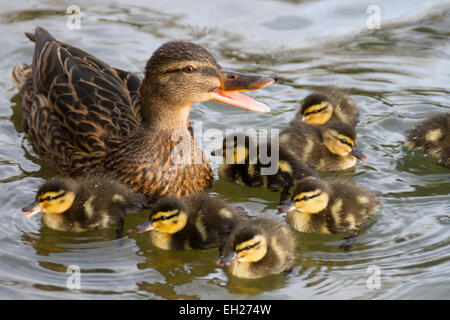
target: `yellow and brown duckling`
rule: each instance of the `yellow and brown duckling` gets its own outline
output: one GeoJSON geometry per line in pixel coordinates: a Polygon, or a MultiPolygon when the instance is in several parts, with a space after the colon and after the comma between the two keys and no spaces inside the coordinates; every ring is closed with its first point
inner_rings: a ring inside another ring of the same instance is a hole
{"type": "Polygon", "coordinates": [[[353,100],[349,98],[347,94],[343,90],[335,88],[328,88],[308,95],[303,101],[300,109],[296,115],[294,121],[302,120],[311,125],[322,125],[335,120],[341,121],[355,127],[358,121],[359,112],[357,107],[353,100]]]}
{"type": "Polygon", "coordinates": [[[238,211],[226,201],[215,196],[211,196],[205,193],[201,193],[188,198],[163,198],[152,206],[149,218],[146,222],[136,227],[135,231],[139,233],[150,231],[150,237],[151,241],[156,247],[166,250],[185,250],[198,249],[221,248],[237,223],[245,219],[245,215],[238,211]]]}
{"type": "Polygon", "coordinates": [[[264,142],[264,155],[261,154],[262,143],[258,145],[252,137],[243,133],[239,133],[226,137],[223,141],[223,148],[215,151],[211,155],[221,155],[223,158],[223,162],[219,167],[219,177],[224,179],[241,185],[262,187],[274,190],[281,190],[281,201],[285,200],[289,195],[289,189],[294,185],[296,181],[308,176],[318,176],[316,172],[310,169],[284,149],[280,148],[272,150],[271,143],[264,142]]]}
{"type": "Polygon", "coordinates": [[[302,122],[291,123],[291,125],[280,133],[280,148],[290,152],[294,157],[308,166],[309,168],[320,171],[338,171],[347,169],[356,165],[357,159],[365,161],[366,157],[357,147],[357,138],[355,129],[351,126],[345,123],[338,121],[332,121],[323,126],[315,126],[302,122]]]}
{"type": "Polygon", "coordinates": [[[256,218],[247,221],[241,224],[234,229],[223,249],[220,264],[226,267],[231,274],[237,277],[244,278],[260,278],[290,270],[294,264],[295,246],[295,237],[291,230],[284,226],[278,221],[268,218],[256,218]]]}
{"type": "Polygon", "coordinates": [[[349,180],[337,180],[327,181],[314,178],[304,178],[295,187],[291,199],[280,206],[278,212],[281,213],[287,212],[286,218],[289,225],[299,232],[325,234],[329,234],[348,231],[353,231],[351,238],[357,235],[367,219],[377,211],[381,204],[380,200],[377,193],[373,191],[357,185],[349,180]]]}
{"type": "Polygon", "coordinates": [[[435,158],[439,164],[447,168],[450,168],[450,113],[444,113],[435,115],[428,119],[416,125],[413,129],[406,132],[406,136],[407,140],[404,145],[408,150],[421,150],[426,153],[435,158]]]}
{"type": "Polygon", "coordinates": [[[275,77],[247,75],[224,71],[207,50],[195,44],[182,41],[173,41],[164,44],[156,50],[148,61],[145,70],[145,78],[141,79],[131,73],[112,67],[81,49],[58,41],[43,28],[37,27],[34,33],[25,33],[36,44],[32,64],[17,66],[11,72],[12,81],[19,90],[22,102],[23,126],[37,154],[48,164],[63,174],[72,177],[100,174],[105,174],[131,187],[134,191],[144,194],[149,204],[163,196],[182,197],[197,193],[211,185],[213,180],[213,174],[207,161],[191,134],[189,128],[189,112],[192,104],[212,99],[245,109],[262,112],[271,111],[267,106],[237,92],[263,88],[275,82],[275,77]]]}
{"type": "Polygon", "coordinates": [[[117,225],[117,236],[121,237],[123,229],[123,220],[125,215],[130,212],[136,211],[145,206],[145,197],[132,191],[127,187],[121,184],[111,180],[103,178],[88,178],[76,180],[66,177],[53,177],[42,184],[37,191],[35,202],[21,209],[28,218],[40,213],[42,214],[42,222],[49,228],[61,231],[81,232],[106,228],[117,225]]]}

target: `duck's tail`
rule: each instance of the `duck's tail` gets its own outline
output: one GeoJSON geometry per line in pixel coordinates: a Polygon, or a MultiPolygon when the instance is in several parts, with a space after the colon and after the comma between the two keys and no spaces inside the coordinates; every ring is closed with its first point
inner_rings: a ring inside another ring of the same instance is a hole
{"type": "MultiPolygon", "coordinates": [[[[31,41],[35,42],[35,49],[33,61],[33,65],[35,65],[37,58],[40,54],[43,48],[48,41],[54,41],[55,39],[48,31],[41,27],[35,27],[34,33],[30,32],[25,32],[25,34],[31,41]]],[[[32,66],[27,64],[23,64],[14,67],[10,73],[11,79],[15,87],[20,90],[24,86],[27,79],[31,77],[32,71],[32,66]]]]}
{"type": "Polygon", "coordinates": [[[21,64],[21,65],[14,66],[10,72],[11,81],[17,89],[21,90],[25,84],[26,80],[31,77],[32,67],[28,64],[21,64]]]}

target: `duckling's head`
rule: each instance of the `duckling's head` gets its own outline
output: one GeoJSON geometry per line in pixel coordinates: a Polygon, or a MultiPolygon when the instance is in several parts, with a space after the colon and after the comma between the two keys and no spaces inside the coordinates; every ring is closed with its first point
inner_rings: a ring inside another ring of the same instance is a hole
{"type": "Polygon", "coordinates": [[[302,213],[312,214],[320,212],[327,207],[329,200],[329,196],[326,184],[322,181],[313,177],[309,177],[301,180],[295,186],[291,200],[288,200],[279,206],[278,213],[282,213],[286,212],[295,211],[302,213]]]}
{"type": "Polygon", "coordinates": [[[153,206],[148,220],[135,228],[135,232],[141,233],[144,232],[154,230],[159,232],[173,234],[183,229],[186,225],[188,219],[188,215],[185,206],[179,199],[173,198],[164,198],[153,206]]]}
{"type": "Polygon", "coordinates": [[[74,181],[68,178],[62,178],[56,177],[50,179],[40,186],[39,190],[37,192],[35,201],[22,209],[22,210],[28,218],[39,213],[56,214],[62,214],[68,210],[72,205],[75,199],[75,195],[76,189],[74,181]]]}
{"type": "MultiPolygon", "coordinates": [[[[155,106],[176,109],[182,109],[190,106],[194,103],[210,100],[214,100],[250,110],[262,112],[269,112],[270,108],[263,104],[243,95],[236,93],[238,91],[254,90],[263,88],[275,82],[276,78],[272,76],[246,75],[227,71],[223,71],[221,67],[207,50],[198,45],[183,41],[172,41],[164,44],[156,50],[147,63],[145,71],[145,78],[140,90],[143,100],[143,104],[151,104],[153,107],[151,111],[155,112],[155,106]]],[[[151,116],[150,112],[142,116],[151,116]]]]}
{"type": "Polygon", "coordinates": [[[357,141],[356,132],[353,127],[348,124],[338,121],[333,121],[325,126],[322,132],[322,140],[324,144],[331,153],[344,157],[350,154],[360,160],[365,161],[367,157],[356,147],[357,141]]]}
{"type": "Polygon", "coordinates": [[[233,231],[227,244],[223,249],[220,263],[222,266],[231,264],[236,261],[240,263],[253,263],[262,260],[267,252],[268,243],[266,235],[257,227],[250,225],[246,225],[237,228],[233,231]]]}
{"type": "Polygon", "coordinates": [[[301,107],[300,112],[303,116],[303,120],[309,124],[314,125],[323,125],[327,123],[331,119],[334,109],[334,107],[330,100],[326,95],[318,93],[314,93],[307,96],[304,100],[301,107]]]}
{"type": "Polygon", "coordinates": [[[225,164],[249,164],[249,158],[255,159],[257,156],[257,147],[253,139],[249,136],[243,133],[237,133],[224,138],[222,148],[211,152],[211,155],[216,156],[222,156],[225,164]]]}

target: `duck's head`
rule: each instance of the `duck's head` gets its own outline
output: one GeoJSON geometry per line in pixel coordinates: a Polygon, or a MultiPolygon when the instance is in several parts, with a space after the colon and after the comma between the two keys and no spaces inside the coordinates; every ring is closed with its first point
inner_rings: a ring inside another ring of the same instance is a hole
{"type": "Polygon", "coordinates": [[[257,156],[257,147],[253,139],[249,136],[243,133],[237,133],[224,138],[222,148],[211,152],[211,155],[216,156],[222,156],[225,164],[249,164],[249,158],[255,159],[257,156]]]}
{"type": "Polygon", "coordinates": [[[222,252],[222,256],[220,262],[221,266],[229,265],[236,261],[240,263],[253,263],[262,260],[267,253],[268,245],[267,236],[256,227],[251,225],[245,225],[234,230],[222,252]]]}
{"type": "Polygon", "coordinates": [[[281,213],[293,211],[297,211],[301,213],[312,214],[320,212],[327,207],[329,200],[329,196],[326,184],[318,179],[311,177],[300,180],[295,187],[291,199],[284,202],[278,207],[278,213],[281,213]]]}
{"type": "Polygon", "coordinates": [[[300,112],[302,115],[302,119],[309,124],[314,125],[323,125],[327,123],[331,119],[334,109],[334,107],[330,100],[326,95],[319,93],[314,93],[307,96],[304,100],[301,106],[300,112]]]}
{"type": "Polygon", "coordinates": [[[172,109],[189,107],[194,103],[210,100],[214,100],[250,110],[262,112],[270,112],[269,107],[237,92],[242,91],[261,89],[275,82],[277,78],[272,76],[246,75],[223,70],[210,53],[199,45],[182,41],[173,41],[164,44],[156,50],[147,63],[145,71],[145,78],[140,90],[143,100],[143,104],[160,105],[172,109]]]}
{"type": "Polygon", "coordinates": [[[331,153],[344,157],[350,154],[360,160],[365,161],[367,157],[356,147],[357,141],[356,132],[353,127],[345,123],[338,121],[333,121],[325,126],[322,131],[322,140],[324,144],[331,153]]]}
{"type": "Polygon", "coordinates": [[[72,205],[75,199],[75,184],[71,179],[65,178],[52,178],[42,184],[37,192],[35,201],[22,209],[22,210],[28,218],[40,213],[55,214],[62,214],[68,210],[72,205]]]}
{"type": "Polygon", "coordinates": [[[175,198],[165,198],[152,206],[149,218],[147,221],[135,228],[135,232],[141,233],[154,230],[159,232],[172,234],[180,231],[185,227],[188,219],[188,215],[185,207],[181,201],[175,198]]]}

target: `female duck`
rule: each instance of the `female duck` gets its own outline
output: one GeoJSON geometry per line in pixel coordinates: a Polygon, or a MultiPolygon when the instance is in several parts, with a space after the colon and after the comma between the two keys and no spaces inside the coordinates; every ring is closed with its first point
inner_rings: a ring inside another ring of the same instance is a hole
{"type": "Polygon", "coordinates": [[[348,124],[355,128],[358,121],[359,112],[354,102],[342,90],[335,88],[328,88],[321,91],[310,94],[304,99],[294,121],[303,120],[307,123],[313,125],[323,125],[331,121],[337,120],[348,124]]]}
{"type": "Polygon", "coordinates": [[[294,262],[295,246],[295,239],[293,233],[288,229],[275,220],[267,218],[258,218],[249,220],[234,229],[224,248],[220,264],[227,267],[230,273],[237,277],[244,278],[260,278],[290,270],[294,262]]]}
{"type": "Polygon", "coordinates": [[[80,232],[111,227],[113,225],[117,225],[117,236],[121,237],[123,229],[123,219],[127,212],[132,211],[136,211],[145,205],[145,196],[133,192],[125,186],[111,180],[95,178],[76,180],[64,177],[54,177],[42,184],[36,194],[36,201],[22,209],[28,218],[41,212],[43,223],[50,228],[57,230],[64,231],[80,232]]]}
{"type": "Polygon", "coordinates": [[[37,27],[34,34],[25,34],[36,43],[32,65],[15,66],[11,74],[13,82],[19,90],[22,100],[24,130],[26,131],[35,150],[44,161],[64,175],[73,176],[104,174],[118,180],[145,195],[149,203],[164,195],[179,197],[195,194],[211,185],[213,177],[211,169],[188,129],[188,116],[192,104],[212,99],[250,110],[265,112],[271,111],[268,107],[236,92],[263,88],[275,82],[273,77],[252,76],[223,71],[209,52],[200,46],[182,41],[168,42],[157,49],[147,63],[143,80],[130,73],[110,66],[93,56],[77,48],[58,41],[45,30],[37,27]]]}
{"type": "Polygon", "coordinates": [[[257,145],[251,136],[242,133],[227,137],[223,141],[223,145],[222,149],[214,151],[212,155],[221,155],[223,158],[223,162],[219,167],[219,177],[238,184],[249,186],[260,186],[270,189],[282,190],[281,197],[281,201],[285,200],[289,195],[289,189],[294,185],[296,181],[308,176],[317,176],[316,172],[308,168],[288,152],[281,148],[278,150],[271,148],[271,144],[266,141],[263,149],[263,144],[257,145]],[[262,148],[268,161],[262,160],[262,148]],[[278,154],[272,153],[278,151],[278,154]]]}
{"type": "Polygon", "coordinates": [[[135,228],[135,232],[143,232],[150,231],[150,237],[151,241],[156,247],[166,250],[176,250],[207,249],[211,248],[222,247],[232,230],[238,223],[244,219],[244,216],[229,204],[220,198],[211,196],[205,193],[201,193],[188,198],[179,199],[175,198],[164,198],[153,205],[149,219],[144,224],[140,225],[135,228]]]}
{"type": "Polygon", "coordinates": [[[315,126],[302,122],[291,123],[290,127],[280,133],[280,149],[286,150],[299,160],[306,164],[311,169],[322,171],[338,171],[347,169],[356,165],[357,159],[365,161],[366,157],[356,147],[357,142],[356,131],[349,125],[338,121],[334,121],[322,126],[315,126]]]}
{"type": "Polygon", "coordinates": [[[405,143],[405,147],[410,150],[415,150],[413,149],[421,150],[436,158],[439,164],[450,169],[450,113],[445,113],[436,115],[420,123],[414,128],[406,132],[407,141],[405,143]]]}

